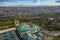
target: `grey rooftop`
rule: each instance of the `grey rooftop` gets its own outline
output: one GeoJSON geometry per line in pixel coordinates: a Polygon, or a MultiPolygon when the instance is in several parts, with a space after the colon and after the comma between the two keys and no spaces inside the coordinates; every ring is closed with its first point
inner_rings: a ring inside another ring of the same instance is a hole
{"type": "Polygon", "coordinates": [[[14,30],[6,32],[3,33],[0,33],[0,40],[19,40],[19,39],[16,34],[14,30]]]}

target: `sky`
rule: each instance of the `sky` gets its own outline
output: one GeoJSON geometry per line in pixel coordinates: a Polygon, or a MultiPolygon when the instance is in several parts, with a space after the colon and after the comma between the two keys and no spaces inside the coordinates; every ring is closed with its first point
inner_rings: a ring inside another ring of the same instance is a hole
{"type": "Polygon", "coordinates": [[[60,0],[0,0],[0,6],[60,6],[60,0]]]}

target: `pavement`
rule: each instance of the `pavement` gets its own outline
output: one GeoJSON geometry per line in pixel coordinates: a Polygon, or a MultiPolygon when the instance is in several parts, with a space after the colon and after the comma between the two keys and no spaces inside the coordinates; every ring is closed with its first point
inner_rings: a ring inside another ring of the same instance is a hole
{"type": "Polygon", "coordinates": [[[0,30],[0,33],[8,32],[9,31],[16,30],[16,28],[7,28],[9,29],[0,30]]]}

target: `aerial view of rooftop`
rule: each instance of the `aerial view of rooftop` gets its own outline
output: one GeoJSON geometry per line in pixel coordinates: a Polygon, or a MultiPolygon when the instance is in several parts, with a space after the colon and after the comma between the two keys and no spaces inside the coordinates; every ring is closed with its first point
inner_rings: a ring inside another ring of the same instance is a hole
{"type": "Polygon", "coordinates": [[[0,40],[60,40],[60,0],[0,0],[0,40]]]}

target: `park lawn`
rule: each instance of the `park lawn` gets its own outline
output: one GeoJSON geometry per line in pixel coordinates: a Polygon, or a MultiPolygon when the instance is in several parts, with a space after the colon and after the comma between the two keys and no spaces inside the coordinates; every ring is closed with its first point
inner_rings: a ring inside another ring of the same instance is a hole
{"type": "Polygon", "coordinates": [[[0,21],[0,26],[3,26],[12,24],[14,22],[8,21],[0,21]]]}
{"type": "Polygon", "coordinates": [[[37,26],[39,26],[39,23],[35,21],[36,22],[31,22],[33,21],[27,23],[33,24],[37,26]]]}

